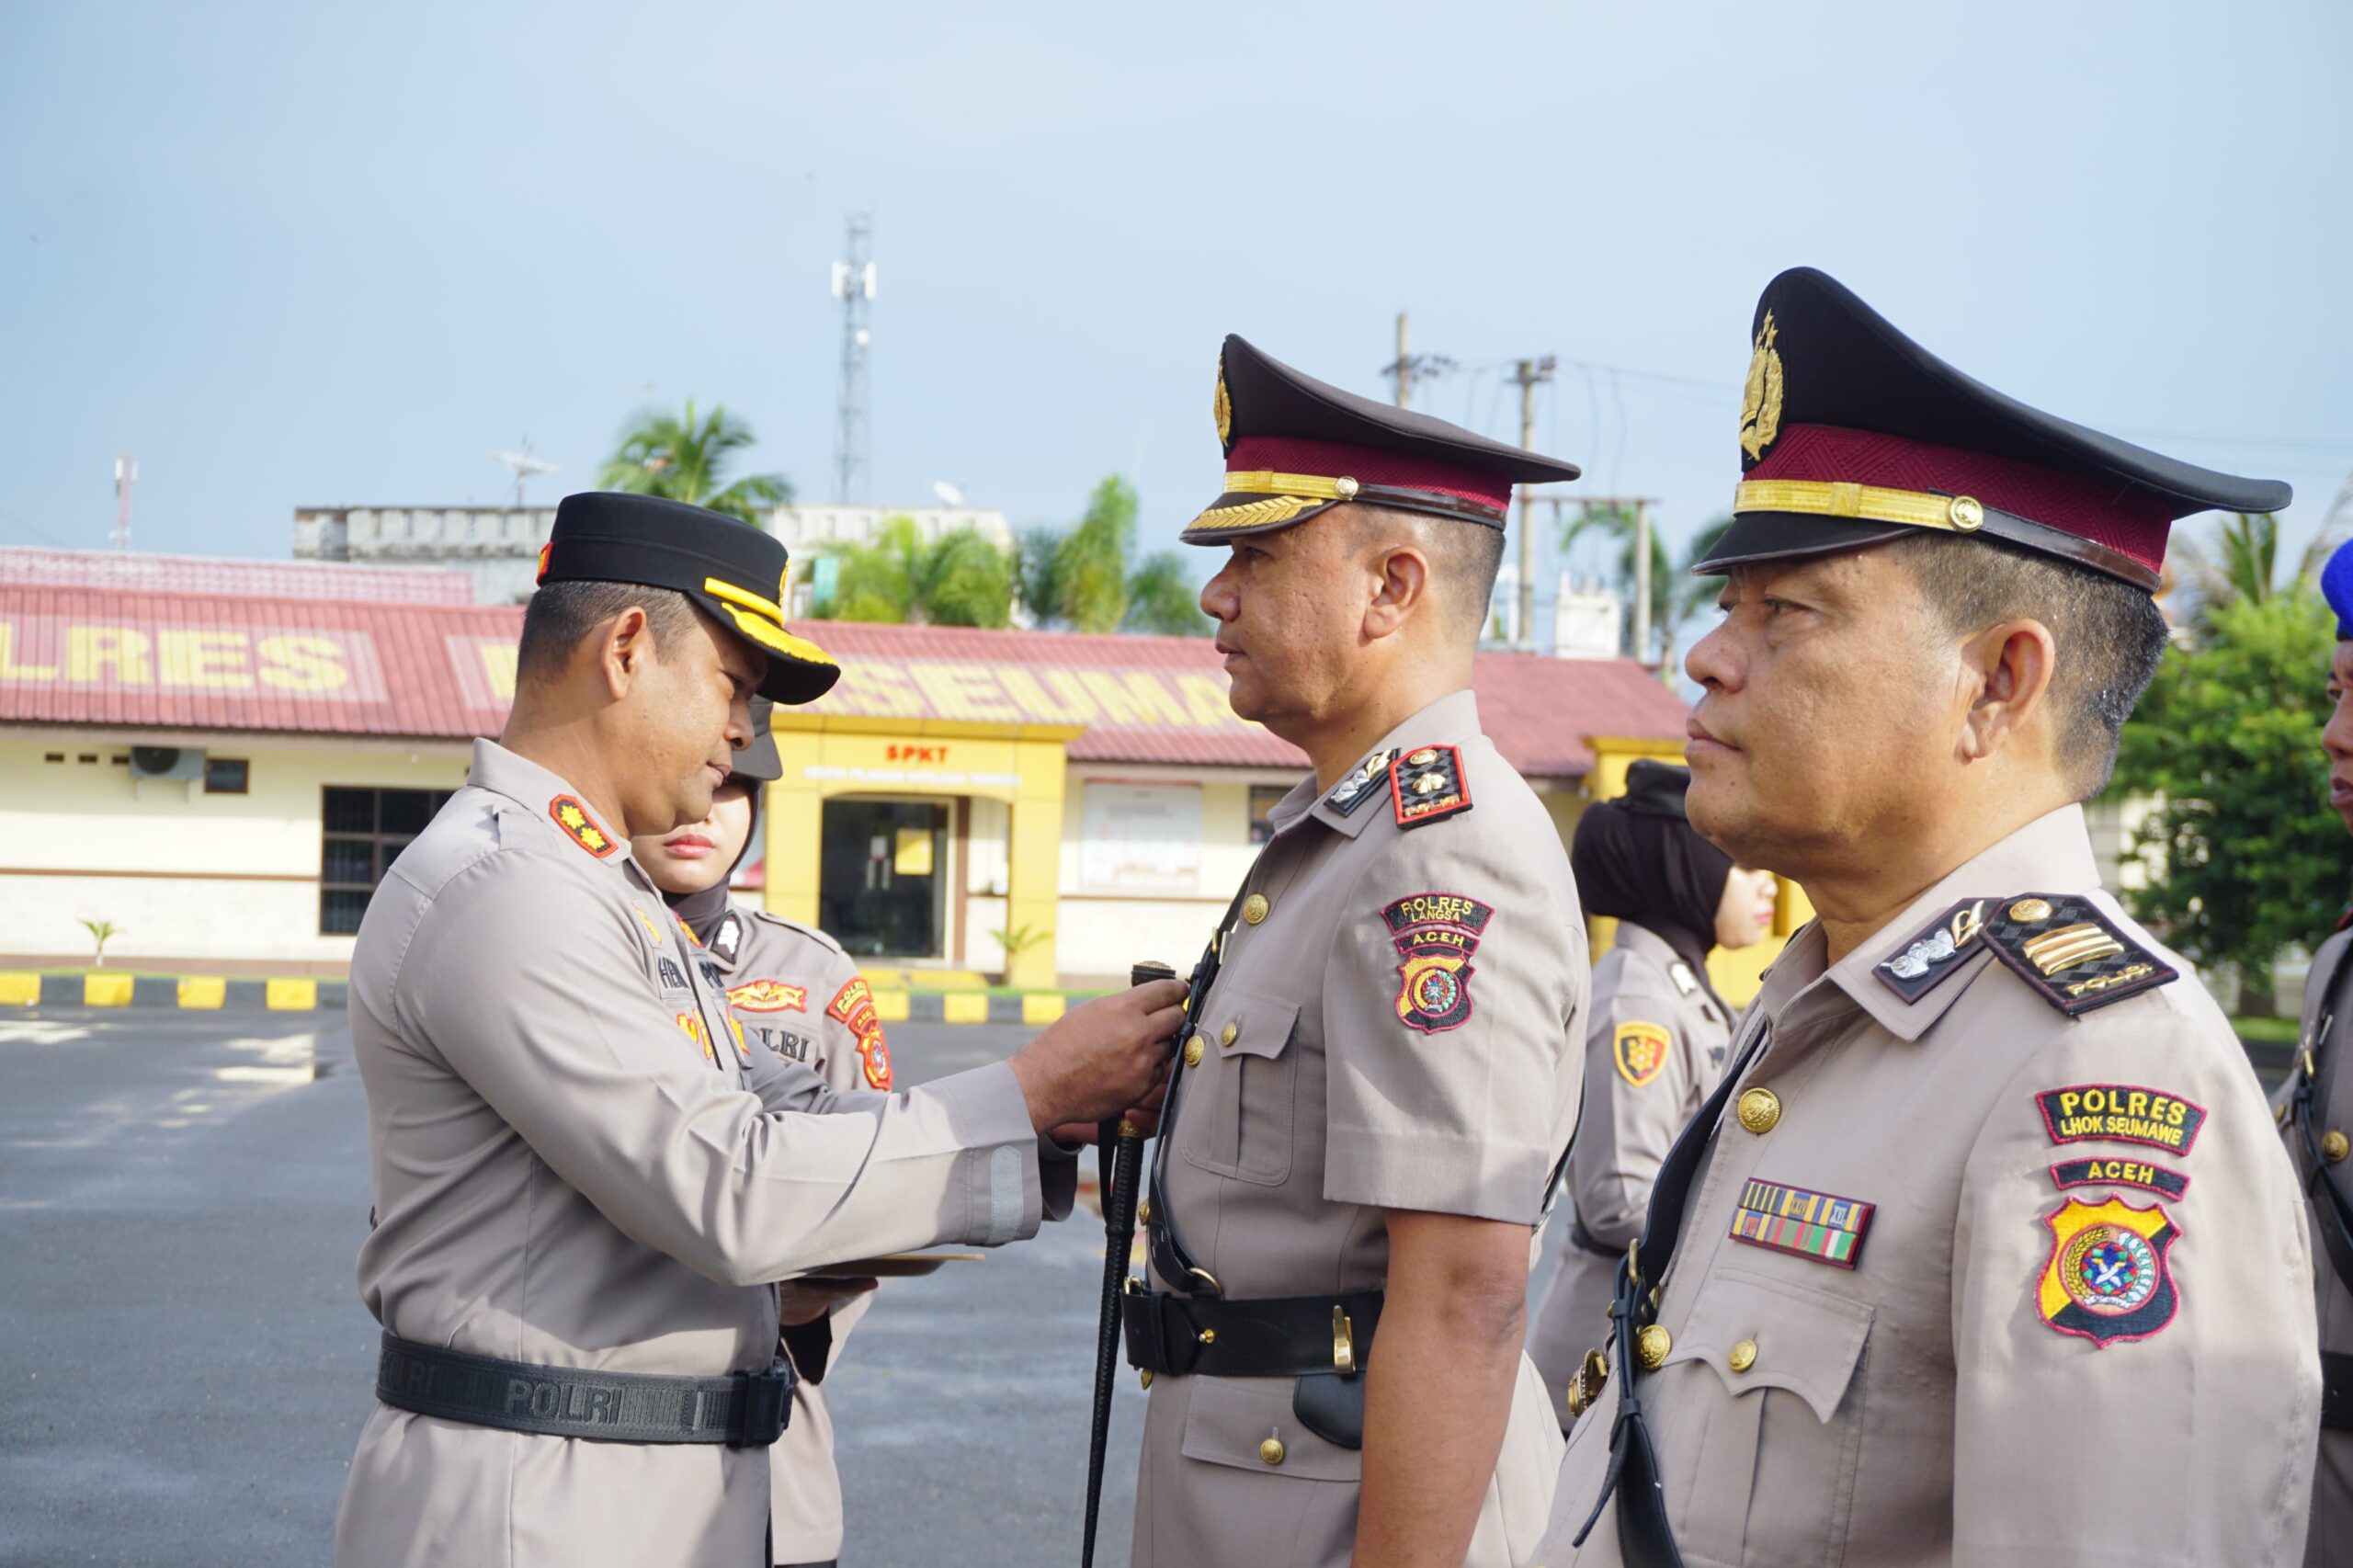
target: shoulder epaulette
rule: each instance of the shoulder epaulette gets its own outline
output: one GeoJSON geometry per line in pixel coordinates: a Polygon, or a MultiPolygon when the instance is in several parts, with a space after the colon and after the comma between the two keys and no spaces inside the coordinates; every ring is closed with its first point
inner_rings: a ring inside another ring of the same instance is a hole
{"type": "Polygon", "coordinates": [[[2123,930],[2087,898],[2071,893],[2030,893],[1985,902],[1982,937],[1997,959],[2025,980],[2045,1000],[2070,1017],[2177,980],[2178,971],[2123,930]]]}
{"type": "Polygon", "coordinates": [[[1452,745],[1434,745],[1406,749],[1391,767],[1389,775],[1394,818],[1400,827],[1415,827],[1470,810],[1472,803],[1463,771],[1459,748],[1452,745]]]}
{"type": "Polygon", "coordinates": [[[1382,749],[1370,754],[1361,766],[1346,776],[1324,796],[1324,803],[1343,817],[1349,816],[1377,794],[1380,784],[1384,781],[1397,754],[1393,750],[1382,749]]]}

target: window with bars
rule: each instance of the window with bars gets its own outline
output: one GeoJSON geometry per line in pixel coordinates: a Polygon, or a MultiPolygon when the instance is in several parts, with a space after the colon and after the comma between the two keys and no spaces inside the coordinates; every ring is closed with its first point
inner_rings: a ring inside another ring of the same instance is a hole
{"type": "Polygon", "coordinates": [[[392,862],[448,800],[452,791],[324,787],[319,929],[324,936],[357,934],[371,894],[392,862]]]}

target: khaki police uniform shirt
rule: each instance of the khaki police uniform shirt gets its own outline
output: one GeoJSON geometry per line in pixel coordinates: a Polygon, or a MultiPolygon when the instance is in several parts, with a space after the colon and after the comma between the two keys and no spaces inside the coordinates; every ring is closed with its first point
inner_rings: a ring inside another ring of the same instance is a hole
{"type": "MultiPolygon", "coordinates": [[[[2353,1431],[2323,1429],[2320,1437],[2306,1563],[2311,1568],[2353,1560],[2353,1431]]],[[[2343,969],[2353,950],[2353,930],[2332,936],[2314,956],[2308,976],[2300,1040],[2313,1042],[2321,1061],[2353,1051],[2353,976],[2343,969]]],[[[2340,1277],[2320,1234],[2321,1217],[2315,1205],[2310,1211],[2321,1349],[2353,1357],[2353,1292],[2340,1277]]],[[[2313,1125],[2320,1134],[2334,1130],[2353,1137],[2353,1060],[2339,1060],[2327,1102],[2313,1107],[2313,1125]]],[[[2340,1186],[2353,1190],[2353,1161],[2329,1167],[2340,1186]]],[[[2282,1131],[2290,1141],[2299,1136],[2291,1120],[2282,1131]]]]}
{"type": "MultiPolygon", "coordinates": [[[[707,955],[722,978],[733,1011],[751,1047],[807,1068],[836,1092],[888,1091],[892,1081],[887,1041],[868,983],[838,943],[822,932],[767,913],[736,905],[715,929],[707,955]]],[[[841,1554],[844,1534],[843,1497],[835,1453],[834,1424],[826,1392],[847,1336],[872,1301],[870,1295],[847,1302],[823,1321],[787,1334],[784,1346],[799,1370],[790,1425],[770,1451],[772,1558],[779,1565],[829,1562],[841,1554]]]]}
{"type": "MultiPolygon", "coordinates": [[[[1733,1062],[1756,1040],[1691,1194],[1656,1318],[1671,1346],[1640,1387],[1659,1457],[1665,1505],[1687,1563],[2083,1568],[2291,1565],[2302,1553],[2319,1397],[2307,1236],[2292,1177],[2245,1051],[2185,961],[2164,951],[2098,886],[2079,808],[2041,817],[1962,866],[1834,967],[1817,925],[1794,936],[1736,1031],[1733,1062]],[[2030,893],[2085,895],[2124,938],[2183,977],[2070,1019],[1976,940],[1960,947],[1939,983],[1908,1005],[1875,974],[1968,899],[1999,915],[2030,893]],[[1744,1204],[1777,1204],[1794,1191],[1871,1204],[1850,1269],[1823,1261],[1860,1211],[1814,1205],[1824,1225],[1764,1229],[1790,1251],[1733,1238],[1744,1204]],[[2117,1223],[2106,1233],[2085,1223],[2088,1207],[2117,1223]]],[[[1607,1390],[1571,1435],[1550,1527],[1534,1560],[1551,1568],[1621,1562],[1614,1502],[1580,1551],[1570,1544],[1600,1493],[1624,1377],[1615,1346],[1607,1390]]]]}
{"type": "MultiPolygon", "coordinates": [[[[1392,732],[1378,751],[1456,747],[1471,808],[1401,829],[1386,780],[1350,815],[1304,781],[1272,812],[1273,835],[1247,878],[1245,903],[1195,1024],[1204,1049],[1184,1073],[1160,1196],[1193,1257],[1233,1301],[1382,1289],[1388,1267],[1384,1210],[1427,1210],[1536,1225],[1553,1168],[1575,1121],[1588,977],[1586,936],[1560,835],[1536,797],[1482,734],[1471,693],[1442,698],[1392,732]],[[1466,964],[1460,937],[1475,926],[1466,964]]],[[[1165,1376],[1150,1388],[1131,1562],[1139,1568],[1232,1564],[1345,1565],[1355,1540],[1361,1454],[1314,1437],[1292,1415],[1293,1379],[1165,1376]],[[1261,1457],[1268,1437],[1281,1444],[1279,1464],[1261,1457]]],[[[1561,1437],[1545,1392],[1523,1358],[1506,1437],[1468,1561],[1483,1568],[1523,1562],[1541,1527],[1561,1437]]]]}
{"type": "Polygon", "coordinates": [[[1732,1022],[1690,967],[1664,938],[1636,923],[1620,921],[1614,947],[1595,965],[1593,1014],[1585,1046],[1584,1111],[1567,1173],[1567,1198],[1552,1219],[1560,1266],[1529,1325],[1529,1353],[1556,1405],[1564,1431],[1571,1423],[1565,1403],[1567,1385],[1586,1354],[1605,1341],[1617,1264],[1641,1233],[1657,1169],[1680,1131],[1717,1085],[1726,1068],[1732,1022]],[[1592,1250],[1578,1236],[1580,1219],[1586,1237],[1601,1250],[1592,1250]]]}
{"type": "MultiPolygon", "coordinates": [[[[1041,1163],[1018,1083],[1002,1062],[900,1095],[837,1096],[806,1071],[739,1041],[726,1003],[622,839],[607,835],[560,777],[492,743],[477,741],[469,781],[392,867],[372,900],[354,951],[349,1004],[355,1056],[367,1090],[376,1227],[359,1253],[359,1281],[369,1308],[388,1331],[411,1341],[533,1363],[699,1377],[766,1369],[778,1346],[776,1280],[827,1263],[947,1242],[994,1245],[1031,1233],[1048,1209],[1067,1212],[1075,1162],[1041,1163]]],[[[701,1565],[759,1561],[768,1524],[768,1455],[714,1444],[639,1446],[506,1432],[377,1405],[363,1426],[337,1519],[336,1561],[345,1565],[701,1565]]]]}

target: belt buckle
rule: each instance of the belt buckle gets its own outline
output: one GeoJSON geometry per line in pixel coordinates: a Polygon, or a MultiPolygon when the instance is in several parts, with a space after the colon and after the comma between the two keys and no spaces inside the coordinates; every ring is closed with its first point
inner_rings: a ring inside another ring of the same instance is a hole
{"type": "Polygon", "coordinates": [[[765,1373],[742,1374],[735,1433],[731,1437],[730,1447],[771,1447],[789,1426],[795,1374],[790,1362],[779,1357],[765,1373]]]}

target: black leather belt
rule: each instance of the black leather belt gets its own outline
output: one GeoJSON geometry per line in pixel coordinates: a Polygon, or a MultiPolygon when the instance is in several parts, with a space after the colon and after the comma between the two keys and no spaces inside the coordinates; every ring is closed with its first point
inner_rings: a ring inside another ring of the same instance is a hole
{"type": "Polygon", "coordinates": [[[2325,1385],[2322,1405],[2322,1424],[2325,1428],[2353,1432],[2353,1354],[2325,1351],[2320,1353],[2325,1385]]]}
{"type": "Polygon", "coordinates": [[[794,1375],[789,1363],[779,1358],[764,1373],[710,1378],[613,1372],[524,1363],[425,1346],[386,1334],[382,1339],[376,1393],[381,1403],[422,1415],[512,1431],[631,1444],[722,1443],[732,1447],[767,1447],[776,1442],[789,1424],[794,1375]]]}
{"type": "Polygon", "coordinates": [[[1156,1374],[1237,1377],[1273,1377],[1358,1370],[1365,1364],[1382,1306],[1382,1291],[1300,1297],[1239,1300],[1132,1290],[1121,1301],[1127,1359],[1131,1366],[1156,1374]]]}

